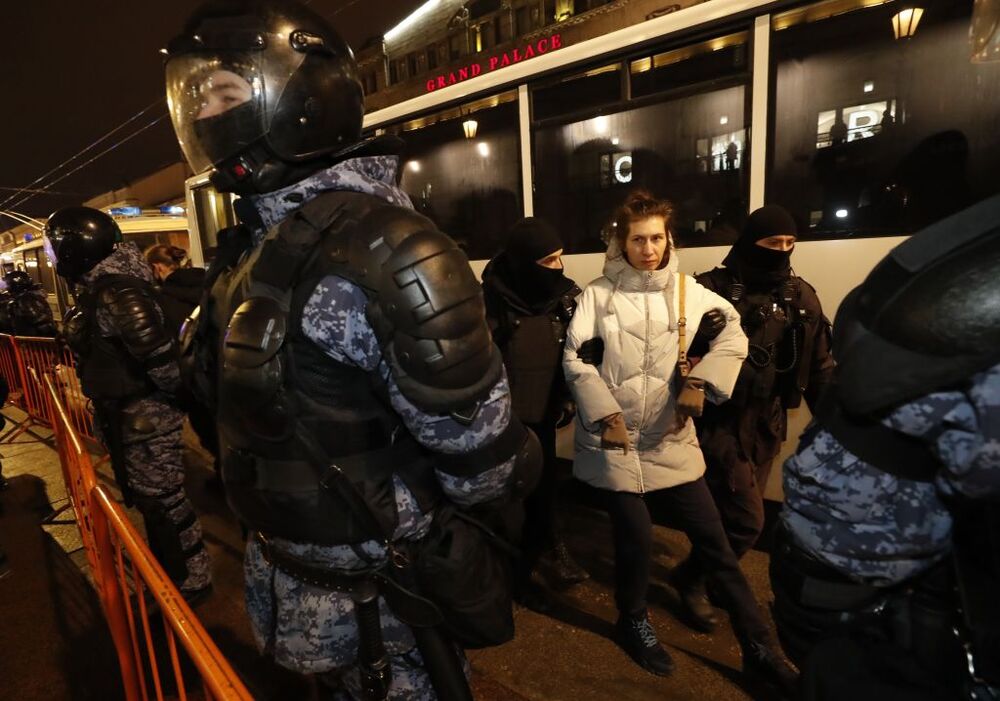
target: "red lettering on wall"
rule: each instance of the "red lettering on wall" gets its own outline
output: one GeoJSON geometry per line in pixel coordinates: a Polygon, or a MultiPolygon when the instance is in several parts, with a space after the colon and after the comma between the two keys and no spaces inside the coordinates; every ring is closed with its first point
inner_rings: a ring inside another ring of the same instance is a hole
{"type": "Polygon", "coordinates": [[[493,71],[534,57],[562,47],[561,34],[555,34],[549,37],[543,37],[533,44],[529,44],[521,48],[515,48],[506,53],[489,57],[488,63],[482,62],[473,63],[454,71],[431,78],[426,83],[426,91],[430,92],[481,75],[484,71],[493,71]]]}

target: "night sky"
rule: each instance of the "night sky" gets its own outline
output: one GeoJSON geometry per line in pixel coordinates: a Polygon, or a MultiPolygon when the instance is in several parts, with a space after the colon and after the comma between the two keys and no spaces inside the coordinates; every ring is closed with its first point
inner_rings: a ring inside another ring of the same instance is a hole
{"type": "MultiPolygon", "coordinates": [[[[64,0],[8,0],[2,14],[7,36],[0,46],[0,78],[3,100],[0,110],[0,210],[12,210],[42,219],[55,210],[122,186],[182,158],[165,108],[162,55],[157,52],[181,29],[184,19],[202,0],[87,0],[81,3],[64,0]],[[9,200],[17,189],[25,186],[149,106],[149,110],[79,158],[67,164],[32,188],[51,190],[43,194],[23,193],[9,200]],[[142,128],[143,132],[57,183],[52,182],[142,128]]],[[[358,49],[368,37],[382,34],[421,4],[421,0],[311,0],[310,7],[329,19],[351,45],[358,49]]],[[[0,232],[16,225],[9,217],[1,217],[0,232]]]]}

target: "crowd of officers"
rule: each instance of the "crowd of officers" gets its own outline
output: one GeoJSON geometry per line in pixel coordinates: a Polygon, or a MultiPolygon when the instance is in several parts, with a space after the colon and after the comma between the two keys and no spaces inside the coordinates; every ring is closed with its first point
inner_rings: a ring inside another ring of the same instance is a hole
{"type": "Polygon", "coordinates": [[[582,290],[564,274],[558,224],[529,217],[515,224],[478,284],[462,251],[414,208],[399,186],[400,143],[393,137],[361,138],[363,99],[351,51],[323,19],[296,3],[259,0],[245,3],[208,2],[166,49],[167,88],[179,142],[195,172],[210,171],[216,188],[237,194],[241,225],[223,231],[209,271],[188,267],[182,250],[162,245],[142,254],[104,213],[79,206],[58,211],[47,221],[47,250],[76,297],[61,334],[72,351],[126,500],[141,510],[151,548],[186,598],[196,602],[211,593],[211,570],[199,523],[183,488],[181,426],[185,413],[215,458],[229,504],[248,534],[245,557],[246,607],[260,651],[311,679],[323,699],[471,699],[462,649],[497,645],[513,637],[512,599],[545,612],[552,592],[588,578],[565,544],[557,516],[556,431],[574,424],[573,476],[598,494],[611,520],[615,558],[616,641],[638,666],[668,676],[674,666],[648,616],[653,504],[660,505],[692,541],[691,555],[670,574],[688,626],[709,633],[719,625],[714,606],[726,609],[741,649],[744,675],[777,698],[988,698],[995,691],[997,608],[977,592],[997,572],[996,514],[972,508],[999,496],[1000,313],[995,302],[1000,204],[991,200],[915,236],[878,267],[844,304],[833,334],[813,288],[791,269],[797,223],[776,204],[753,211],[720,267],[692,278],[679,272],[671,203],[637,188],[611,217],[603,275],[582,290]],[[784,470],[786,498],[771,557],[778,641],[739,564],[764,529],[763,489],[786,434],[788,412],[805,401],[816,418],[784,470]],[[952,532],[977,534],[980,557],[962,560],[952,532]],[[989,311],[962,315],[963,294],[989,311]],[[952,300],[948,315],[932,311],[941,299],[952,300]]]}

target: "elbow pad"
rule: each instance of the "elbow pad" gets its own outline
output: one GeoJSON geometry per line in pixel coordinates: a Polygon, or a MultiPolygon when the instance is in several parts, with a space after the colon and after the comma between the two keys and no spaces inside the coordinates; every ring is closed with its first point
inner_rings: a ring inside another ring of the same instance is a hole
{"type": "Polygon", "coordinates": [[[401,207],[383,206],[374,208],[360,220],[343,247],[332,252],[346,257],[346,275],[364,288],[369,298],[368,317],[381,344],[402,395],[423,411],[444,413],[465,410],[483,400],[502,375],[502,361],[494,346],[486,320],[482,291],[463,252],[427,218],[401,207]]]}
{"type": "Polygon", "coordinates": [[[119,338],[131,355],[141,362],[146,370],[166,365],[175,359],[173,336],[167,331],[160,308],[151,291],[137,285],[108,289],[102,296],[102,301],[111,317],[112,322],[119,333],[119,338]]]}

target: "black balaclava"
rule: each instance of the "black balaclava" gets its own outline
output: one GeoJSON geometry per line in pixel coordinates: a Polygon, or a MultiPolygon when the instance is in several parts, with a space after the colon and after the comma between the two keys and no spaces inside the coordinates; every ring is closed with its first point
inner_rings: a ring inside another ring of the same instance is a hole
{"type": "Polygon", "coordinates": [[[748,282],[759,282],[779,281],[790,274],[790,258],[792,251],[778,251],[759,246],[756,242],[771,236],[782,235],[797,235],[797,227],[795,221],[788,211],[777,205],[767,205],[756,210],[749,216],[742,232],[724,262],[729,267],[735,267],[748,282]]]}
{"type": "Polygon", "coordinates": [[[563,248],[563,243],[557,231],[549,224],[540,218],[527,217],[514,224],[507,236],[506,253],[514,279],[510,281],[510,286],[524,302],[534,306],[547,302],[555,296],[562,293],[566,279],[562,268],[554,269],[541,266],[536,262],[563,248]]]}

